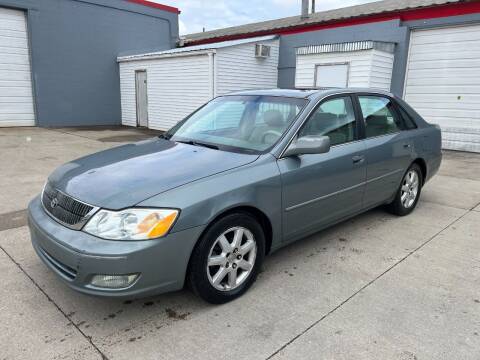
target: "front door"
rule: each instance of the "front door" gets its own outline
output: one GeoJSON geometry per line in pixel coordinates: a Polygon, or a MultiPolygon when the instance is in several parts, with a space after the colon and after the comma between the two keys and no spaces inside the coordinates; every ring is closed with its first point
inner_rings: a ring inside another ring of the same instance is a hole
{"type": "Polygon", "coordinates": [[[282,180],[283,232],[285,241],[292,241],[357,212],[362,208],[362,200],[366,177],[365,154],[365,145],[363,141],[358,141],[358,127],[353,107],[352,98],[347,95],[326,99],[314,110],[297,136],[320,135],[329,136],[331,141],[331,148],[329,152],[324,154],[309,154],[279,159],[278,163],[282,180]]]}
{"type": "Polygon", "coordinates": [[[137,126],[144,127],[148,127],[148,108],[147,85],[147,74],[145,70],[136,71],[135,75],[136,89],[136,102],[137,122],[137,126]]]}

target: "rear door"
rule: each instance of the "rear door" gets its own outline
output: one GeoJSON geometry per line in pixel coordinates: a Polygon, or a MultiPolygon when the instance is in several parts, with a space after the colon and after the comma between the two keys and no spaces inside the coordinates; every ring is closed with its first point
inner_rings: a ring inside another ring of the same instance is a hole
{"type": "Polygon", "coordinates": [[[412,139],[403,122],[396,110],[393,100],[386,96],[370,94],[360,94],[357,98],[362,114],[365,138],[367,170],[365,192],[363,202],[365,208],[376,206],[392,198],[396,192],[403,176],[412,161],[412,139]]]}
{"type": "Polygon", "coordinates": [[[282,179],[283,232],[285,241],[291,241],[317,230],[329,224],[359,211],[362,207],[362,200],[366,177],[365,154],[365,145],[363,141],[358,141],[358,122],[355,115],[352,97],[348,95],[343,95],[324,99],[311,114],[296,136],[321,135],[329,136],[332,144],[330,152],[322,154],[309,154],[278,159],[278,164],[282,179]]]}

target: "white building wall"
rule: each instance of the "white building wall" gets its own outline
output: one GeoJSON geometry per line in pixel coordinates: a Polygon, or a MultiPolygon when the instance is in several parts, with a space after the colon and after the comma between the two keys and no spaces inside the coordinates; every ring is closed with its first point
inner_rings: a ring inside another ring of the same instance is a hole
{"type": "Polygon", "coordinates": [[[146,70],[147,74],[148,110],[149,128],[161,130],[167,130],[210,99],[210,89],[211,85],[210,76],[209,58],[208,54],[201,54],[176,56],[157,59],[120,62],[120,76],[122,111],[122,124],[130,126],[136,126],[135,70],[146,70]]]}
{"type": "Polygon", "coordinates": [[[371,67],[370,80],[369,87],[374,88],[390,91],[391,85],[393,67],[394,59],[394,55],[390,53],[382,51],[376,50],[371,51],[372,60],[371,67]]]}
{"type": "Polygon", "coordinates": [[[254,42],[217,49],[216,58],[216,95],[222,95],[234,91],[253,89],[277,88],[279,43],[278,40],[267,41],[254,42]],[[268,58],[263,59],[255,57],[255,44],[263,44],[271,46],[271,52],[268,58]]]}
{"type": "Polygon", "coordinates": [[[323,64],[349,63],[348,87],[369,87],[390,90],[394,55],[386,52],[370,49],[372,50],[365,50],[346,52],[323,53],[317,54],[297,55],[295,86],[298,88],[313,88],[315,79],[315,66],[323,64]]]}

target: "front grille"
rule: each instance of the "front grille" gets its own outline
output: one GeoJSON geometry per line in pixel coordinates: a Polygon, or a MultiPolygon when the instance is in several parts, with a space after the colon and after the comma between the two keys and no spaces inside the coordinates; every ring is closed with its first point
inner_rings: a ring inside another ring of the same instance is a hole
{"type": "Polygon", "coordinates": [[[59,272],[66,278],[72,281],[76,278],[77,272],[75,269],[64,264],[53,257],[40,247],[38,248],[43,256],[49,264],[59,272]]]}
{"type": "Polygon", "coordinates": [[[48,183],[45,186],[42,196],[42,202],[45,209],[52,217],[67,226],[76,229],[82,227],[95,208],[92,206],[79,201],[54,188],[48,183]]]}

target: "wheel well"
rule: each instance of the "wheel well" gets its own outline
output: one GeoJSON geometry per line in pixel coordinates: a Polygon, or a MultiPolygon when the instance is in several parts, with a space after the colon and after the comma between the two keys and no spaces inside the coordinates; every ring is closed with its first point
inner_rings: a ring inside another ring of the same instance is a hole
{"type": "Polygon", "coordinates": [[[265,256],[269,253],[271,249],[273,233],[272,226],[270,221],[266,214],[257,208],[250,206],[239,206],[227,210],[221,213],[211,220],[207,228],[217,221],[217,220],[226,216],[230,214],[240,212],[247,213],[255,218],[261,225],[265,235],[265,256]]]}
{"type": "Polygon", "coordinates": [[[422,173],[423,181],[423,183],[425,183],[427,175],[427,168],[425,160],[421,158],[416,158],[413,163],[415,163],[419,165],[421,169],[422,173]]]}

